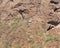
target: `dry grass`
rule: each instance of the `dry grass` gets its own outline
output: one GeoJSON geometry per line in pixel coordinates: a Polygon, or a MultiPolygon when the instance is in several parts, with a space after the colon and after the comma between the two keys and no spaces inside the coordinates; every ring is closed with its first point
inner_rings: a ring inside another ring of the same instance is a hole
{"type": "Polygon", "coordinates": [[[14,19],[12,20],[4,21],[6,20],[2,21],[0,19],[0,35],[1,33],[0,41],[1,39],[0,43],[1,45],[1,41],[3,46],[3,47],[0,46],[0,48],[50,48],[50,47],[53,48],[60,48],[60,35],[53,35],[53,34],[49,32],[44,32],[43,30],[39,30],[43,28],[40,27],[39,29],[40,23],[38,22],[39,23],[38,25],[36,21],[34,24],[33,22],[34,26],[31,26],[29,22],[27,25],[26,21],[25,23],[23,19],[23,21],[19,18],[18,17],[14,17],[14,19]],[[35,25],[35,23],[36,23],[36,24],[35,25]],[[29,27],[28,28],[28,26],[29,26],[29,27]],[[5,29],[6,28],[8,29],[5,29]],[[3,30],[3,31],[2,32],[2,30],[3,30]]]}

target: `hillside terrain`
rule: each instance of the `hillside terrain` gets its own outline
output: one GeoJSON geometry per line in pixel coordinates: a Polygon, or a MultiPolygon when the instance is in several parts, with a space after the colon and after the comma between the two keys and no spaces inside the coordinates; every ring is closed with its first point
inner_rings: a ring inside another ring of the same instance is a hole
{"type": "Polygon", "coordinates": [[[60,0],[0,0],[0,48],[60,48],[60,0]]]}

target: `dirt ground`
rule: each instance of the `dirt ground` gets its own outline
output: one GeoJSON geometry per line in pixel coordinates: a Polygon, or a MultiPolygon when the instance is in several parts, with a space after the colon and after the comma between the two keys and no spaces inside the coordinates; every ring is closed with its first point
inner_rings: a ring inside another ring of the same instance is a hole
{"type": "Polygon", "coordinates": [[[0,0],[0,48],[60,48],[60,0],[0,0]]]}

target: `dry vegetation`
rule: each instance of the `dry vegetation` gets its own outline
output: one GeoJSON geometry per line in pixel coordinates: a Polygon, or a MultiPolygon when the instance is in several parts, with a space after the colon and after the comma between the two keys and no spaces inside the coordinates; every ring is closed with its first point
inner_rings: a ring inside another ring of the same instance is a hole
{"type": "Polygon", "coordinates": [[[0,0],[0,48],[60,48],[60,16],[59,18],[60,14],[60,0],[0,0]]]}

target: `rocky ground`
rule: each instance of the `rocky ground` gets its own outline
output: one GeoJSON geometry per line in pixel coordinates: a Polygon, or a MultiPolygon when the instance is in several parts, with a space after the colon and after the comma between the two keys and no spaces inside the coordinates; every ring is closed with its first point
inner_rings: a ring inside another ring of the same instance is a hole
{"type": "Polygon", "coordinates": [[[60,0],[0,0],[0,48],[60,48],[60,0]]]}

